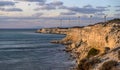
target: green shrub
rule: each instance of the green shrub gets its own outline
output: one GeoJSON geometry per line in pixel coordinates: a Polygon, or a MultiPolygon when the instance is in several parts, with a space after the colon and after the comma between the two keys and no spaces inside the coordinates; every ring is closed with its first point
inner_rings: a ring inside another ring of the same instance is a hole
{"type": "Polygon", "coordinates": [[[97,55],[100,51],[94,48],[91,48],[90,51],[89,51],[87,56],[88,58],[93,56],[97,55]]]}
{"type": "Polygon", "coordinates": [[[118,18],[116,18],[112,20],[107,21],[112,23],[115,22],[120,22],[120,19],[118,18]]]}

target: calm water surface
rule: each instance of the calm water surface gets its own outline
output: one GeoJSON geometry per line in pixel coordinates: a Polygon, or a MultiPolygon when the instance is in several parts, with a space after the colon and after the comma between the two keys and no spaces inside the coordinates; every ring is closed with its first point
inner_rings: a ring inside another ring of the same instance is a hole
{"type": "Polygon", "coordinates": [[[3,29],[5,30],[0,30],[0,70],[69,70],[71,66],[75,65],[74,64],[74,61],[70,60],[68,60],[70,55],[62,51],[64,48],[64,46],[63,45],[55,44],[48,43],[52,40],[58,40],[64,37],[64,35],[59,35],[47,34],[43,34],[35,33],[34,34],[35,30],[13,30],[3,29]]]}

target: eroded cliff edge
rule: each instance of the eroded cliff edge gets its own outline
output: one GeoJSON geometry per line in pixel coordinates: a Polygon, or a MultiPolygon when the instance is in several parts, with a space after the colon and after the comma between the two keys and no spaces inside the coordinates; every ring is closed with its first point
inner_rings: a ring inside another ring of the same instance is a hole
{"type": "Polygon", "coordinates": [[[56,42],[59,43],[67,45],[66,50],[66,51],[71,52],[71,55],[76,59],[77,67],[74,69],[79,70],[120,70],[120,19],[114,20],[113,20],[103,23],[98,23],[96,24],[83,27],[70,28],[66,29],[66,33],[65,31],[66,37],[60,41],[56,42]]]}
{"type": "Polygon", "coordinates": [[[66,39],[65,37],[62,41],[61,39],[61,43],[66,44],[69,46],[65,49],[70,52],[71,52],[74,57],[76,58],[77,62],[77,69],[80,70],[111,70],[113,68],[112,66],[117,69],[113,69],[116,70],[120,70],[120,67],[117,65],[120,65],[120,22],[115,22],[117,21],[111,22],[110,21],[105,23],[100,23],[84,27],[78,28],[71,28],[67,34],[66,39]],[[115,64],[110,66],[109,66],[110,64],[115,64]],[[106,63],[108,62],[108,64],[104,64],[106,63]]]}

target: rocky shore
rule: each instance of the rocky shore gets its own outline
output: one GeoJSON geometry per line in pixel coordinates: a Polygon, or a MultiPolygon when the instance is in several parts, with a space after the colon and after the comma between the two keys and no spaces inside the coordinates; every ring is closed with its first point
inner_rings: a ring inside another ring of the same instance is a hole
{"type": "Polygon", "coordinates": [[[39,33],[52,34],[67,34],[68,30],[68,28],[42,28],[44,29],[39,29],[35,32],[39,33]]]}
{"type": "Polygon", "coordinates": [[[76,62],[76,66],[75,70],[120,70],[120,19],[115,19],[107,22],[103,22],[92,25],[90,25],[83,27],[68,28],[64,29],[48,29],[44,29],[38,30],[38,32],[45,33],[53,33],[62,34],[66,34],[66,37],[63,39],[59,41],[54,41],[54,43],[60,43],[66,45],[66,51],[71,53],[71,55],[75,58],[76,62]]]}

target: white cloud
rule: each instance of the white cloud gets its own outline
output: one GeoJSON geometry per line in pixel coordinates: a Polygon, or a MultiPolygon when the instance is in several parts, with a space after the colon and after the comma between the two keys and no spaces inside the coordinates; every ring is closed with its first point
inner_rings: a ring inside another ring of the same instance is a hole
{"type": "Polygon", "coordinates": [[[9,1],[0,1],[0,6],[14,6],[15,4],[15,2],[9,1]]]}
{"type": "Polygon", "coordinates": [[[11,12],[22,12],[23,10],[19,8],[6,8],[8,9],[4,8],[0,8],[0,11],[11,12]]]}

